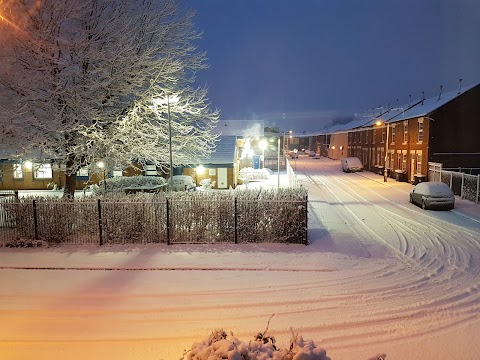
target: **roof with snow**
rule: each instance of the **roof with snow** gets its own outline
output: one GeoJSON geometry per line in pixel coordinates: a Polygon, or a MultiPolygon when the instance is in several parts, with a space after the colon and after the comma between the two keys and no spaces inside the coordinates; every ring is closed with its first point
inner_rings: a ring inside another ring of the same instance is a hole
{"type": "Polygon", "coordinates": [[[213,130],[214,133],[219,133],[223,136],[252,137],[264,137],[264,120],[219,120],[216,127],[213,130]]]}
{"type": "Polygon", "coordinates": [[[235,136],[220,136],[218,141],[217,141],[215,150],[211,153],[209,157],[200,158],[198,162],[204,165],[213,164],[230,164],[234,163],[237,137],[235,136]]]}
{"type": "Polygon", "coordinates": [[[480,85],[480,82],[472,85],[465,87],[458,91],[453,91],[445,93],[426,99],[420,99],[396,108],[392,108],[377,115],[371,115],[362,119],[356,119],[346,124],[337,124],[329,127],[318,133],[310,135],[316,135],[329,134],[337,132],[343,132],[362,127],[369,127],[374,125],[376,121],[381,120],[389,123],[416,118],[428,115],[449,102],[466,92],[480,85]]]}

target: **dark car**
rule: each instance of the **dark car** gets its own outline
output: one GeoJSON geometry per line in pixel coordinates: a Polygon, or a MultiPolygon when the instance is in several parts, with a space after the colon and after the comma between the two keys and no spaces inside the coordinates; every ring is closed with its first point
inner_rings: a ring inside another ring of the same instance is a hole
{"type": "Polygon", "coordinates": [[[443,209],[450,210],[454,208],[455,198],[454,193],[447,184],[440,182],[423,182],[416,185],[410,192],[410,202],[420,205],[424,210],[429,209],[443,209]]]}

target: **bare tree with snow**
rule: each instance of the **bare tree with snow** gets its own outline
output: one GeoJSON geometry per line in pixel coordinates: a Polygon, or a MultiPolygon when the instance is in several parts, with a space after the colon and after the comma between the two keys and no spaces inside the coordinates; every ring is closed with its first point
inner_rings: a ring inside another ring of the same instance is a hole
{"type": "Polygon", "coordinates": [[[193,13],[181,10],[173,0],[67,0],[63,1],[3,0],[0,21],[2,48],[0,78],[0,129],[3,147],[20,147],[25,154],[32,149],[41,150],[45,157],[66,164],[66,182],[65,195],[73,196],[77,169],[107,158],[109,164],[123,166],[134,161],[153,163],[164,169],[168,163],[169,135],[172,135],[173,160],[175,165],[186,164],[191,155],[206,155],[214,148],[215,138],[209,131],[218,119],[218,112],[210,110],[206,90],[191,88],[197,71],[207,68],[205,54],[197,50],[195,42],[200,36],[193,27],[193,13]],[[177,96],[179,102],[170,105],[170,133],[165,100],[167,96],[177,96]]]}

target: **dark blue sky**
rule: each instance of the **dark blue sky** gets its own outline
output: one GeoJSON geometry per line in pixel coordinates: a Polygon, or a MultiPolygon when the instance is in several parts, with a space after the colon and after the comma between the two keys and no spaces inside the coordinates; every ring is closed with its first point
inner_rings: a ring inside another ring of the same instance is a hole
{"type": "Polygon", "coordinates": [[[375,107],[407,103],[411,93],[413,99],[420,98],[423,90],[426,97],[438,95],[440,84],[445,92],[457,89],[459,78],[463,78],[464,86],[480,82],[480,0],[232,0],[185,0],[186,5],[197,11],[195,26],[204,33],[198,47],[207,52],[210,68],[197,75],[198,85],[208,85],[211,104],[220,109],[222,119],[264,119],[267,125],[278,126],[283,130],[308,131],[319,130],[334,117],[370,111],[375,107]]]}

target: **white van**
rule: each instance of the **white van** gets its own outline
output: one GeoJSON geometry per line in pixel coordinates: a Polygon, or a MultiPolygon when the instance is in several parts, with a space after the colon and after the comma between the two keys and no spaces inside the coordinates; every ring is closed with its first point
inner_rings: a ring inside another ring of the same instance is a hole
{"type": "Polygon", "coordinates": [[[356,157],[346,157],[342,159],[341,158],[342,170],[345,172],[350,172],[363,171],[363,165],[360,160],[356,157]]]}

